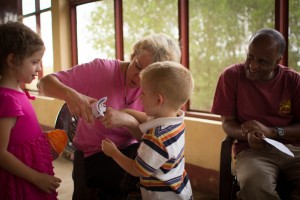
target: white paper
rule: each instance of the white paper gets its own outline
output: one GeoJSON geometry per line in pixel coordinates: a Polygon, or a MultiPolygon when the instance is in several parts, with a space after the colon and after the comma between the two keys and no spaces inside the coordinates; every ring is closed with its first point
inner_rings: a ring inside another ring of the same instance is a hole
{"type": "Polygon", "coordinates": [[[104,103],[106,102],[107,98],[108,97],[104,97],[102,98],[96,102],[95,101],[92,105],[91,103],[92,112],[95,118],[97,118],[101,116],[104,116],[104,114],[106,110],[106,105],[104,103]]]}
{"type": "Polygon", "coordinates": [[[268,138],[264,138],[265,141],[276,148],[284,153],[286,153],[286,154],[291,156],[294,157],[294,154],[283,144],[282,143],[272,139],[268,138]]]}

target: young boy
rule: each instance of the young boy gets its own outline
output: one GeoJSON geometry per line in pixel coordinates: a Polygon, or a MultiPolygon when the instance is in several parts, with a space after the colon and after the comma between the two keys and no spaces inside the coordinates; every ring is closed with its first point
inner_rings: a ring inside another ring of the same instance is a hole
{"type": "Polygon", "coordinates": [[[127,157],[119,151],[111,140],[107,139],[102,141],[102,149],[105,154],[111,157],[125,170],[134,176],[140,176],[140,183],[142,196],[143,200],[160,200],[170,199],[174,200],[178,199],[185,200],[193,199],[191,185],[185,169],[184,147],[185,141],[185,136],[184,113],[181,108],[189,99],[193,90],[193,79],[189,70],[182,66],[181,64],[169,61],[153,63],[145,69],[141,71],[140,75],[142,92],[141,96],[141,100],[144,107],[145,113],[127,109],[124,111],[135,117],[141,124],[138,126],[144,135],[139,148],[137,157],[133,160],[127,157]]]}

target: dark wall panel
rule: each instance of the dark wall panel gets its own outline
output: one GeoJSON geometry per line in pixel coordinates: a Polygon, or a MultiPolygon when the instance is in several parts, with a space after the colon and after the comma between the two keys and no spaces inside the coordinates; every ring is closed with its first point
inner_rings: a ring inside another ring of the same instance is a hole
{"type": "Polygon", "coordinates": [[[4,23],[8,21],[16,21],[18,18],[18,14],[19,0],[0,0],[0,24],[4,23]]]}

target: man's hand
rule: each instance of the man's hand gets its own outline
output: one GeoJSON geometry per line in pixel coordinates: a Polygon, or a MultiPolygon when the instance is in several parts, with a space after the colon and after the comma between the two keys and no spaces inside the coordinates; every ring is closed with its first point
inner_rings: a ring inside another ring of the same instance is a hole
{"type": "Polygon", "coordinates": [[[255,120],[250,120],[252,121],[245,122],[245,123],[241,125],[242,134],[245,136],[247,136],[248,143],[251,149],[257,150],[261,150],[265,149],[266,145],[266,143],[263,138],[268,137],[270,137],[272,133],[271,134],[271,129],[267,127],[261,123],[255,120]]]}
{"type": "Polygon", "coordinates": [[[254,131],[258,131],[264,135],[264,136],[268,138],[272,138],[276,137],[273,132],[272,129],[255,120],[251,120],[251,121],[246,122],[241,125],[242,134],[245,136],[249,133],[254,131]]]}
{"type": "Polygon", "coordinates": [[[260,132],[255,130],[250,132],[247,135],[248,143],[251,149],[257,150],[261,150],[265,149],[266,145],[267,145],[264,139],[262,138],[266,137],[260,132]]]}

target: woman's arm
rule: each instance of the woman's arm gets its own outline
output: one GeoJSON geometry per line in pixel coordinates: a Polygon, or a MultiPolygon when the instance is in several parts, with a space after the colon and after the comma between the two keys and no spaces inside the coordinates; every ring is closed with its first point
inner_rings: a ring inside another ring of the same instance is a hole
{"type": "Polygon", "coordinates": [[[97,101],[97,99],[91,98],[80,93],[76,91],[72,88],[67,86],[60,82],[56,76],[50,74],[40,79],[40,80],[37,85],[38,89],[41,94],[59,99],[60,99],[66,102],[71,113],[74,115],[81,117],[86,121],[91,123],[94,119],[91,108],[90,109],[90,104],[97,101]]]}
{"type": "Polygon", "coordinates": [[[75,92],[76,94],[76,91],[60,82],[57,77],[51,74],[50,74],[41,78],[38,83],[37,86],[38,89],[40,94],[51,97],[59,99],[67,102],[67,101],[73,97],[75,92]]]}

